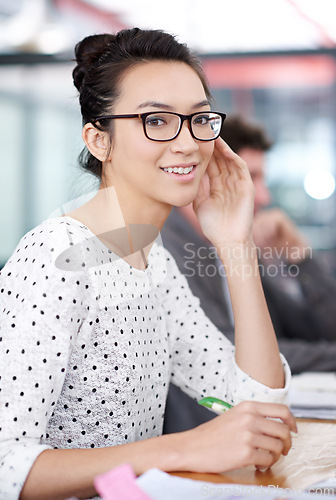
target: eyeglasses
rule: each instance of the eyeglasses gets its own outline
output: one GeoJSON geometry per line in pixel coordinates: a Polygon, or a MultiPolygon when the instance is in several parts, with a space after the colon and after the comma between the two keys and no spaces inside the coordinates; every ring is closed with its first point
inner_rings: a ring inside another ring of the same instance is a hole
{"type": "Polygon", "coordinates": [[[92,121],[93,124],[111,119],[132,118],[138,118],[142,120],[144,133],[147,138],[151,140],[161,142],[170,141],[176,138],[179,134],[182,128],[183,123],[186,119],[189,123],[189,129],[193,138],[200,141],[212,141],[219,137],[222,125],[227,114],[214,112],[199,112],[188,115],[165,111],[160,112],[148,112],[140,114],[128,114],[103,116],[99,117],[92,121]]]}

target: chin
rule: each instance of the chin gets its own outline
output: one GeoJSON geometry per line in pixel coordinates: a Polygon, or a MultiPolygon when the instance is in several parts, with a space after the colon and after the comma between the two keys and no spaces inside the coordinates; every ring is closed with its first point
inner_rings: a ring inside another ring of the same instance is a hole
{"type": "Polygon", "coordinates": [[[179,198],[172,201],[172,206],[179,207],[184,207],[190,205],[194,200],[196,196],[196,193],[195,195],[186,197],[187,196],[182,197],[184,198],[180,197],[179,198]]]}
{"type": "Polygon", "coordinates": [[[184,207],[191,204],[197,196],[198,188],[198,184],[197,186],[184,186],[184,189],[177,189],[171,190],[166,192],[166,196],[160,196],[160,200],[166,204],[172,207],[184,207]]]}

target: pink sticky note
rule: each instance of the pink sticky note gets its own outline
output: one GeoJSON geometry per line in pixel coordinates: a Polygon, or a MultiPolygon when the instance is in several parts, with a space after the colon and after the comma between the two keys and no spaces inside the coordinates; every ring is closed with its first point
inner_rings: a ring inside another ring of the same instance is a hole
{"type": "Polygon", "coordinates": [[[136,483],[136,477],[132,468],[129,464],[123,464],[103,474],[95,477],[94,482],[95,487],[100,496],[105,500],[153,500],[139,488],[136,483]]]}

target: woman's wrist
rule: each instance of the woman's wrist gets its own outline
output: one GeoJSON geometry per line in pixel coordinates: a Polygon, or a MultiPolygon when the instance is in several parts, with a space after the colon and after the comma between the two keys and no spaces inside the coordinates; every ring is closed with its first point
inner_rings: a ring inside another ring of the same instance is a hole
{"type": "Polygon", "coordinates": [[[248,238],[236,241],[224,240],[218,238],[218,239],[212,241],[213,246],[217,249],[218,254],[223,253],[224,257],[226,251],[228,256],[235,256],[235,251],[240,252],[256,248],[254,241],[252,236],[248,237],[248,238]]]}
{"type": "Polygon", "coordinates": [[[257,249],[252,239],[242,242],[227,243],[218,245],[216,248],[217,253],[223,264],[226,270],[226,274],[229,279],[231,276],[242,277],[242,278],[258,274],[258,266],[257,249]]]}
{"type": "Polygon", "coordinates": [[[180,470],[188,470],[185,468],[186,462],[186,452],[183,443],[186,432],[167,434],[141,441],[135,442],[125,446],[130,446],[133,448],[128,461],[132,466],[136,474],[139,475],[152,468],[158,468],[164,471],[169,472],[180,470]]]}

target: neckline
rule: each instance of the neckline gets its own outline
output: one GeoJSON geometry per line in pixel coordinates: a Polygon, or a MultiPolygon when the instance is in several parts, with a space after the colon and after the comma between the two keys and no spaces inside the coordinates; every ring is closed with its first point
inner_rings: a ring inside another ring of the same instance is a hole
{"type": "Polygon", "coordinates": [[[147,261],[147,265],[145,269],[140,269],[133,266],[124,260],[124,258],[120,256],[104,244],[91,229],[87,227],[84,223],[73,217],[65,215],[61,216],[54,217],[57,219],[67,219],[88,231],[99,243],[102,246],[109,252],[118,257],[118,261],[119,261],[122,267],[126,267],[127,269],[132,271],[132,272],[144,276],[148,271],[151,266],[151,253],[153,248],[156,243],[155,240],[148,254],[147,261]]]}

